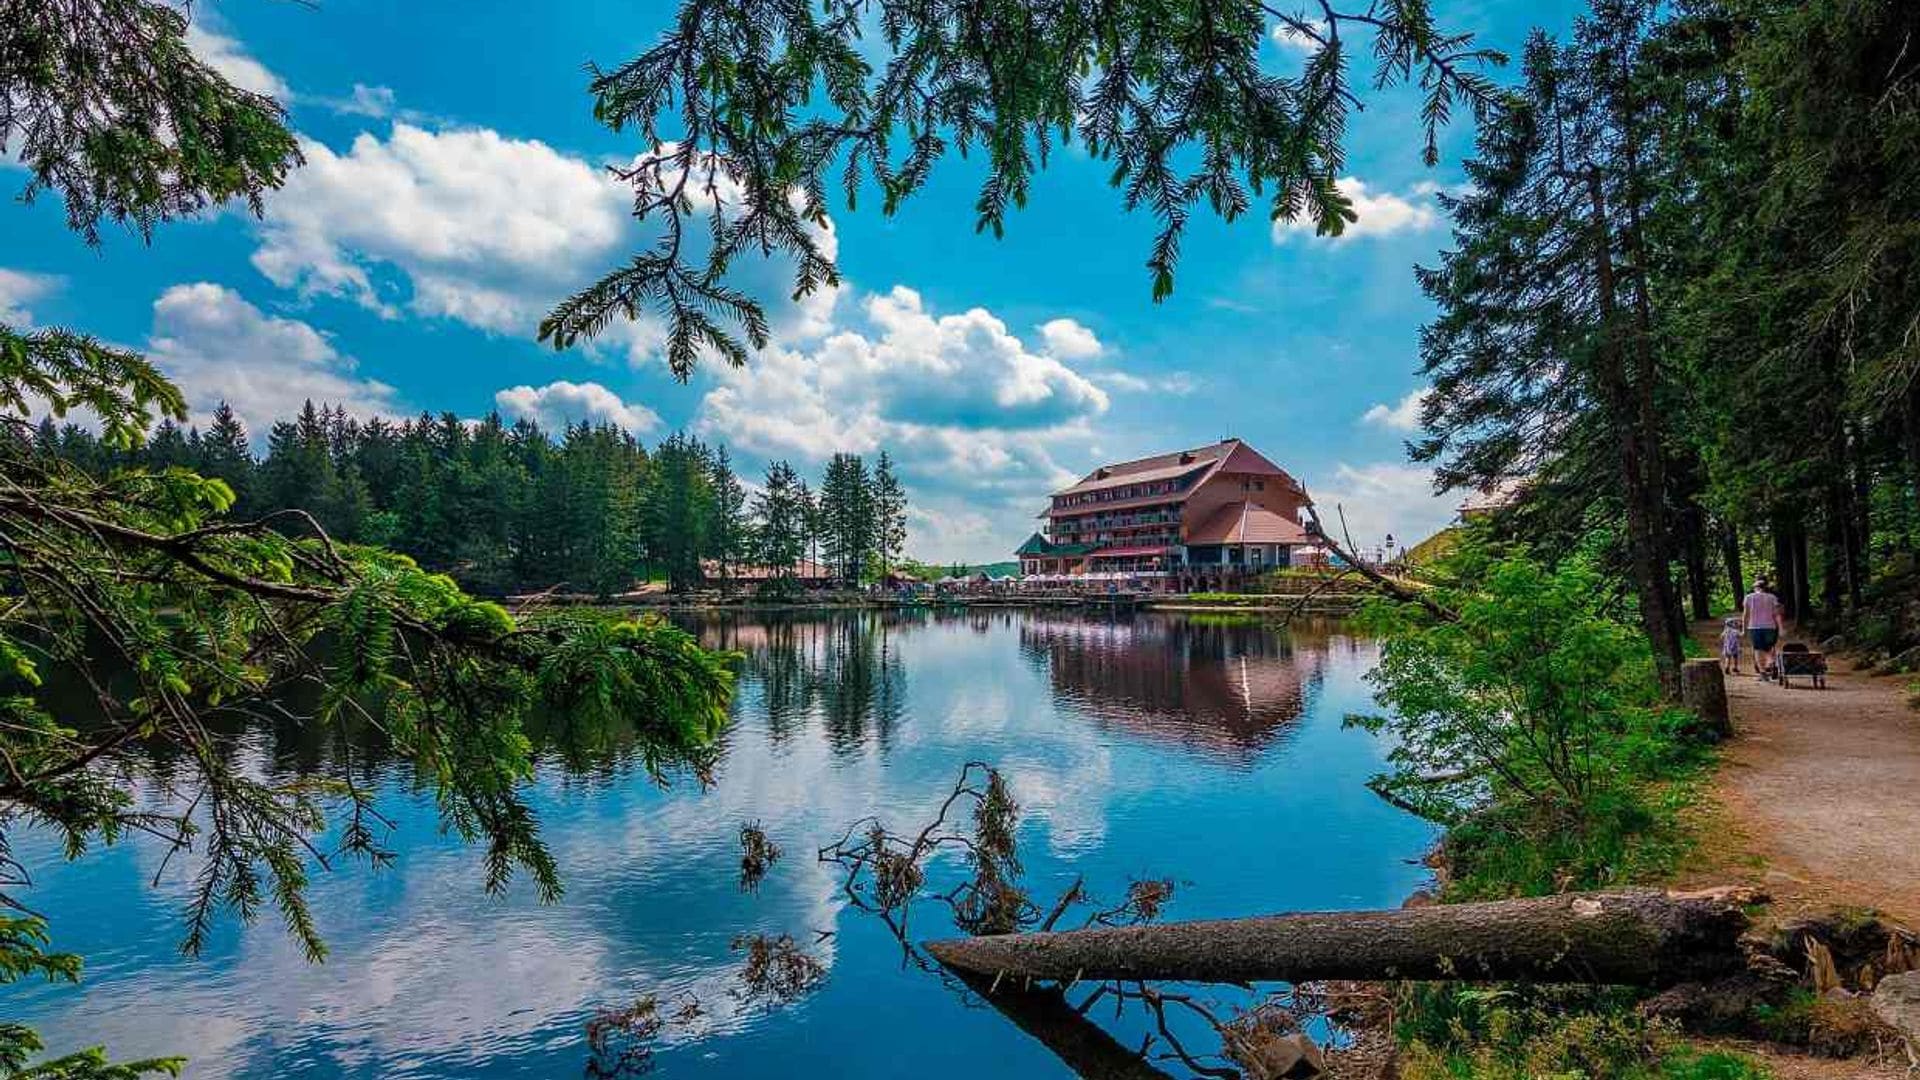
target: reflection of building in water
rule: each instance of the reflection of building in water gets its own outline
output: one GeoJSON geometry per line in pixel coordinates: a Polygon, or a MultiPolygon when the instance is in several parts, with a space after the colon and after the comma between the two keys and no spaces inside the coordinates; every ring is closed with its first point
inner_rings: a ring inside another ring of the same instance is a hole
{"type": "Polygon", "coordinates": [[[838,753],[857,752],[871,739],[882,751],[888,749],[904,703],[905,667],[893,634],[899,619],[876,612],[844,612],[821,617],[774,618],[721,615],[704,618],[692,627],[706,647],[738,651],[744,654],[744,681],[759,686],[771,738],[781,742],[818,715],[830,745],[838,753]]]}
{"type": "Polygon", "coordinates": [[[1181,743],[1192,748],[1248,760],[1283,737],[1323,678],[1326,655],[1319,643],[1299,642],[1260,624],[1210,625],[1195,620],[1146,616],[1120,620],[1033,617],[1021,630],[1022,648],[1029,656],[1044,657],[1055,697],[1062,706],[1085,713],[1097,723],[1134,736],[1181,743]]]}

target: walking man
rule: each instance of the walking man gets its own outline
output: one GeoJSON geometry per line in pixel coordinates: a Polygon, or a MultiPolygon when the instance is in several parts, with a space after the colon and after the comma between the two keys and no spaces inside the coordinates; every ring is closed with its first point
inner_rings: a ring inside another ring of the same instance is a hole
{"type": "Polygon", "coordinates": [[[1764,577],[1756,580],[1752,591],[1744,598],[1742,607],[1744,623],[1754,651],[1756,671],[1762,678],[1769,678],[1775,670],[1775,651],[1782,626],[1780,602],[1769,589],[1767,581],[1764,577]]]}

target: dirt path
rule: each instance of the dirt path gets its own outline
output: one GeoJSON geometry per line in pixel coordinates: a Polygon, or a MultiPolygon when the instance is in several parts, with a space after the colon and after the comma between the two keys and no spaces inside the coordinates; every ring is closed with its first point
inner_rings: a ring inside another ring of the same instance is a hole
{"type": "MultiPolygon", "coordinates": [[[[1869,905],[1912,927],[1920,927],[1920,713],[1908,705],[1904,677],[1876,677],[1856,672],[1848,661],[1835,661],[1827,689],[1783,688],[1752,676],[1751,656],[1742,656],[1749,673],[1730,677],[1728,688],[1736,731],[1714,785],[1719,802],[1697,877],[1716,875],[1763,885],[1775,898],[1775,911],[1869,905]]],[[[1717,634],[1718,624],[1703,624],[1699,631],[1710,638],[1717,634]]]]}

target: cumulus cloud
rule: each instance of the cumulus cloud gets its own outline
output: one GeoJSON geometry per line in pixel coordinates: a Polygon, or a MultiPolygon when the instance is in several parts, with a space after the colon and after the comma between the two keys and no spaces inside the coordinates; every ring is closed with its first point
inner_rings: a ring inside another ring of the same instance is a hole
{"type": "Polygon", "coordinates": [[[1388,461],[1357,465],[1338,464],[1330,485],[1309,484],[1310,493],[1329,532],[1337,537],[1340,526],[1336,505],[1344,513],[1346,524],[1355,544],[1369,551],[1379,545],[1388,533],[1394,536],[1397,544],[1414,544],[1447,526],[1453,518],[1456,498],[1435,494],[1433,470],[1406,462],[1388,461]]]}
{"type": "Polygon", "coordinates": [[[1104,350],[1103,345],[1089,328],[1070,318],[1057,318],[1042,324],[1039,328],[1044,344],[1044,350],[1050,355],[1066,361],[1090,359],[1099,356],[1104,350]]]}
{"type": "Polygon", "coordinates": [[[513,140],[489,130],[432,131],[397,123],[387,141],[363,132],[343,155],[314,140],[302,140],[307,161],[271,201],[253,264],[274,283],[306,292],[345,295],[386,314],[397,314],[396,304],[375,285],[375,268],[396,268],[413,284],[409,307],[422,314],[445,316],[496,331],[525,331],[536,321],[546,302],[577,280],[582,253],[605,254],[622,238],[628,198],[599,171],[536,140],[513,140]]]}
{"type": "MultiPolygon", "coordinates": [[[[550,306],[648,240],[631,214],[632,191],[595,163],[563,153],[540,141],[510,138],[490,129],[435,130],[399,121],[386,139],[362,132],[344,153],[303,138],[307,162],[271,200],[252,263],[273,282],[304,293],[343,296],[391,318],[404,312],[453,320],[492,333],[531,335],[550,306]]],[[[825,330],[838,290],[822,288],[800,302],[770,305],[777,331],[804,338],[825,330]]],[[[616,320],[599,339],[600,347],[623,349],[635,363],[655,358],[662,339],[658,324],[616,320]]],[[[753,295],[785,297],[792,285],[777,262],[745,260],[733,282],[753,295]]],[[[829,254],[835,247],[830,224],[816,234],[829,254]]],[[[369,108],[385,99],[365,87],[369,108]]]]}
{"type": "Polygon", "coordinates": [[[356,361],[340,353],[327,336],[300,320],[266,315],[233,290],[210,282],[174,285],[156,300],[148,354],[183,391],[196,415],[203,417],[225,399],[253,432],[264,433],[274,420],[295,413],[306,399],[336,403],[357,414],[392,414],[398,407],[394,388],[356,373],[356,361]]]}
{"type": "Polygon", "coordinates": [[[220,32],[204,13],[195,17],[188,27],[185,38],[188,48],[205,64],[237,87],[285,101],[292,95],[285,81],[248,53],[236,39],[220,32]]]}
{"type": "MultiPolygon", "coordinates": [[[[1417,187],[1404,196],[1390,191],[1375,190],[1357,177],[1341,177],[1334,184],[1350,201],[1358,219],[1349,223],[1339,237],[1321,238],[1343,243],[1356,239],[1421,231],[1435,227],[1441,220],[1440,211],[1431,198],[1432,191],[1423,191],[1417,187]]],[[[1303,219],[1275,221],[1272,236],[1277,244],[1296,236],[1312,238],[1316,236],[1314,222],[1303,219]]]]}
{"type": "Polygon", "coordinates": [[[1431,387],[1421,387],[1410,392],[1394,404],[1376,403],[1364,412],[1361,418],[1363,424],[1401,432],[1411,432],[1419,429],[1423,404],[1431,393],[1431,387]]]}
{"type": "Polygon", "coordinates": [[[931,311],[916,291],[898,286],[859,305],[865,324],[834,330],[810,348],[778,347],[766,350],[744,369],[710,369],[713,382],[695,416],[695,430],[757,456],[815,465],[836,451],[872,454],[883,448],[894,457],[920,511],[910,524],[912,550],[937,557],[1000,549],[1021,539],[1003,535],[981,544],[993,522],[1025,521],[1045,493],[1075,476],[1056,459],[1063,450],[1081,450],[1092,440],[1090,421],[1108,411],[1108,392],[1048,350],[1043,329],[1037,347],[1012,334],[1000,318],[981,308],[945,315],[931,311]]]}
{"type": "Polygon", "coordinates": [[[34,320],[29,305],[57,291],[64,282],[58,276],[16,270],[0,267],[0,323],[21,327],[32,325],[34,320]]]}
{"type": "Polygon", "coordinates": [[[579,422],[611,423],[633,434],[647,433],[659,426],[660,416],[642,404],[625,402],[611,390],[596,382],[576,383],[560,379],[541,387],[522,385],[500,390],[494,396],[495,404],[507,417],[531,419],[551,431],[579,422]]]}

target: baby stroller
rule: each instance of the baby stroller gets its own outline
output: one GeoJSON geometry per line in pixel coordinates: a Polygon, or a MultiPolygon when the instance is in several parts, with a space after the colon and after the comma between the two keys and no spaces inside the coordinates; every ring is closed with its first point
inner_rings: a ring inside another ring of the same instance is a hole
{"type": "Polygon", "coordinates": [[[1824,654],[1810,649],[1804,642],[1788,642],[1782,644],[1778,650],[1776,664],[1779,682],[1783,688],[1791,688],[1793,677],[1798,676],[1810,681],[1813,688],[1822,689],[1826,687],[1827,662],[1824,654]]]}

